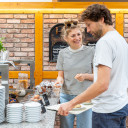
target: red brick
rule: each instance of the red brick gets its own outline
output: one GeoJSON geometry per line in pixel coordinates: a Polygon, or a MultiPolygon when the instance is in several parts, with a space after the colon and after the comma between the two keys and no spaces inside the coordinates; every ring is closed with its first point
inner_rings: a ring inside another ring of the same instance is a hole
{"type": "Polygon", "coordinates": [[[0,18],[9,18],[7,19],[12,18],[13,18],[13,14],[0,14],[0,18]]]}
{"type": "Polygon", "coordinates": [[[20,39],[16,38],[6,38],[6,42],[14,42],[12,43],[16,42],[20,42],[20,39]]]}
{"type": "Polygon", "coordinates": [[[13,28],[13,24],[0,24],[0,28],[13,28]]]}
{"type": "Polygon", "coordinates": [[[20,19],[7,19],[7,23],[20,23],[20,19]]]}
{"type": "Polygon", "coordinates": [[[49,24],[43,24],[43,28],[49,28],[49,24]]]}
{"type": "Polygon", "coordinates": [[[34,23],[36,21],[33,19],[28,19],[24,20],[21,20],[21,23],[34,23]]]}
{"type": "Polygon", "coordinates": [[[0,19],[0,23],[6,23],[6,19],[0,19]]]}
{"type": "Polygon", "coordinates": [[[14,53],[13,52],[9,52],[9,56],[12,57],[14,56],[14,53]]]}
{"type": "Polygon", "coordinates": [[[34,52],[30,52],[29,51],[28,56],[35,56],[35,53],[34,52]]]}
{"type": "Polygon", "coordinates": [[[7,48],[7,50],[11,51],[9,52],[15,52],[13,51],[18,52],[20,51],[20,48],[16,48],[15,47],[11,48],[7,48]]]}
{"type": "Polygon", "coordinates": [[[128,18],[128,14],[124,14],[124,18],[128,18]]]}
{"type": "Polygon", "coordinates": [[[34,60],[34,57],[21,57],[22,60],[34,60]]]}
{"type": "Polygon", "coordinates": [[[44,38],[44,42],[49,42],[49,38],[44,38]]]}
{"type": "Polygon", "coordinates": [[[48,33],[46,34],[44,34],[44,38],[47,37],[45,38],[49,37],[49,34],[48,33]]]}
{"type": "Polygon", "coordinates": [[[7,29],[7,32],[10,33],[20,33],[20,29],[7,29]]]}
{"type": "Polygon", "coordinates": [[[124,37],[128,37],[128,33],[124,33],[124,37]]]}
{"type": "Polygon", "coordinates": [[[34,48],[35,47],[35,43],[28,43],[28,47],[30,48],[34,48]]]}
{"type": "Polygon", "coordinates": [[[27,34],[14,34],[14,37],[17,38],[23,38],[27,37],[27,34]]]}
{"type": "Polygon", "coordinates": [[[28,25],[26,24],[14,24],[14,28],[27,28],[28,25]]]}
{"type": "Polygon", "coordinates": [[[21,58],[19,57],[9,57],[9,60],[19,60],[21,58]]]}
{"type": "Polygon", "coordinates": [[[33,38],[34,40],[35,36],[34,34],[27,34],[28,36],[28,38],[33,38]]]}
{"type": "Polygon", "coordinates": [[[69,18],[67,19],[72,18],[77,18],[78,15],[76,14],[64,14],[64,18],[69,18]]]}
{"type": "Polygon", "coordinates": [[[21,48],[21,51],[30,51],[28,52],[33,51],[34,51],[34,48],[21,48]]]}
{"type": "Polygon", "coordinates": [[[49,53],[49,48],[47,47],[46,46],[43,50],[46,52],[47,50],[49,53]]]}
{"type": "Polygon", "coordinates": [[[0,37],[11,38],[13,38],[13,34],[1,34],[0,37]]]}
{"type": "Polygon", "coordinates": [[[27,14],[14,14],[14,18],[17,18],[22,19],[23,18],[27,18],[27,14]]]}
{"type": "Polygon", "coordinates": [[[49,18],[49,14],[45,14],[44,13],[43,18],[49,18]]]}
{"type": "Polygon", "coordinates": [[[49,57],[42,58],[45,60],[43,61],[49,61],[49,57]]]}
{"type": "Polygon", "coordinates": [[[12,43],[4,43],[4,45],[3,43],[4,47],[13,47],[15,45],[12,43]]]}
{"type": "Polygon", "coordinates": [[[17,43],[16,42],[15,47],[27,47],[28,45],[28,43],[17,43]]]}
{"type": "Polygon", "coordinates": [[[0,29],[0,32],[1,34],[6,33],[6,29],[0,29]]]}
{"type": "Polygon", "coordinates": [[[49,47],[49,43],[43,43],[44,48],[45,47],[49,47]]]}
{"type": "Polygon", "coordinates": [[[21,42],[34,42],[34,39],[28,38],[25,38],[21,39],[21,42]]]}
{"type": "Polygon", "coordinates": [[[57,24],[49,24],[50,29],[51,28],[55,25],[57,24]]]}
{"type": "Polygon", "coordinates": [[[27,52],[15,52],[14,55],[17,56],[27,56],[27,52]]]}
{"type": "Polygon", "coordinates": [[[43,65],[47,65],[48,67],[49,62],[45,61],[43,61],[43,65]]]}
{"type": "Polygon", "coordinates": [[[58,23],[64,23],[65,21],[65,19],[58,19],[58,23]]]}
{"type": "Polygon", "coordinates": [[[57,19],[44,19],[44,21],[42,22],[47,23],[57,23],[57,19]]]}
{"type": "Polygon", "coordinates": [[[124,24],[124,28],[127,27],[128,27],[128,24],[124,24]]]}
{"type": "Polygon", "coordinates": [[[44,29],[43,32],[44,34],[48,34],[50,31],[50,29],[44,29]]]}
{"type": "Polygon", "coordinates": [[[124,23],[128,24],[126,23],[128,23],[128,19],[124,19],[124,23]]]}
{"type": "Polygon", "coordinates": [[[124,34],[126,32],[127,33],[128,32],[128,28],[125,27],[124,30],[124,34]]]}
{"type": "Polygon", "coordinates": [[[28,23],[27,28],[35,28],[35,25],[33,24],[29,24],[28,23]]]}
{"type": "Polygon", "coordinates": [[[50,63],[50,66],[56,66],[56,63],[50,63]]]}
{"type": "Polygon", "coordinates": [[[23,29],[22,28],[21,33],[34,33],[34,29],[23,29]]]}
{"type": "Polygon", "coordinates": [[[44,51],[43,56],[49,56],[49,52],[45,52],[44,51]]]}
{"type": "Polygon", "coordinates": [[[52,66],[44,66],[44,70],[56,70],[56,68],[52,66]]]}
{"type": "Polygon", "coordinates": [[[112,18],[115,18],[117,16],[114,14],[112,14],[112,18]]]}
{"type": "Polygon", "coordinates": [[[33,14],[28,14],[28,18],[35,18],[35,15],[33,14]]]}
{"type": "Polygon", "coordinates": [[[51,14],[50,13],[49,18],[63,18],[63,14],[51,14]]]}
{"type": "Polygon", "coordinates": [[[26,71],[30,70],[30,66],[21,66],[21,70],[26,70],[26,71]]]}

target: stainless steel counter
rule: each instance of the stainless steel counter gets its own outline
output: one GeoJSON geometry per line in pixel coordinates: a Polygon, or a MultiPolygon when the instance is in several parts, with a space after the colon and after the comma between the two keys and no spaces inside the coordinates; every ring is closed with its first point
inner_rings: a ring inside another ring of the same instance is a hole
{"type": "MultiPolygon", "coordinates": [[[[54,125],[56,113],[55,111],[46,110],[46,112],[47,113],[41,114],[41,121],[40,122],[32,123],[27,122],[23,121],[22,123],[16,124],[12,124],[5,122],[4,122],[0,124],[0,128],[54,128],[54,125]]],[[[49,98],[50,104],[51,105],[57,104],[58,100],[58,98],[49,98]]]]}

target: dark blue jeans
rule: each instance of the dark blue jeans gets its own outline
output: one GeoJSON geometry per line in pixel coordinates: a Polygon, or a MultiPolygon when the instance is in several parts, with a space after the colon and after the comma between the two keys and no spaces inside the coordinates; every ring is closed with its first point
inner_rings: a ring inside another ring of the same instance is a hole
{"type": "Polygon", "coordinates": [[[126,116],[128,116],[128,104],[126,105],[121,109],[118,111],[111,113],[97,113],[93,112],[92,117],[92,128],[126,128],[126,116]]]}

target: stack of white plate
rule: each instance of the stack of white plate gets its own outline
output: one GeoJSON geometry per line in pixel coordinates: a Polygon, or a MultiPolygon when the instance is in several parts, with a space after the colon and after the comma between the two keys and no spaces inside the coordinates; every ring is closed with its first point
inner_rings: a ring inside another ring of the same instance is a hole
{"type": "Polygon", "coordinates": [[[5,119],[5,87],[4,86],[0,86],[0,123],[4,121],[5,119]]]}
{"type": "Polygon", "coordinates": [[[7,107],[7,122],[12,123],[18,123],[22,122],[23,118],[23,104],[17,103],[11,103],[13,104],[8,104],[7,107]]]}
{"type": "Polygon", "coordinates": [[[37,102],[28,102],[30,103],[25,103],[25,120],[28,122],[37,122],[41,120],[41,104],[37,102]]]}

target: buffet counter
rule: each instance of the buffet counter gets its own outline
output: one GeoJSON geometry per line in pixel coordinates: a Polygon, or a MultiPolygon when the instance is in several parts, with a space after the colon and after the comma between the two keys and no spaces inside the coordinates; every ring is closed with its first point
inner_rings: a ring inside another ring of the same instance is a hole
{"type": "MultiPolygon", "coordinates": [[[[55,117],[56,115],[56,111],[54,111],[46,110],[46,112],[41,114],[41,121],[35,123],[31,123],[24,121],[24,118],[22,123],[14,124],[9,123],[5,122],[4,122],[0,124],[0,128],[54,128],[55,117]]],[[[58,100],[58,98],[49,98],[50,104],[51,105],[57,104],[58,100]]]]}

